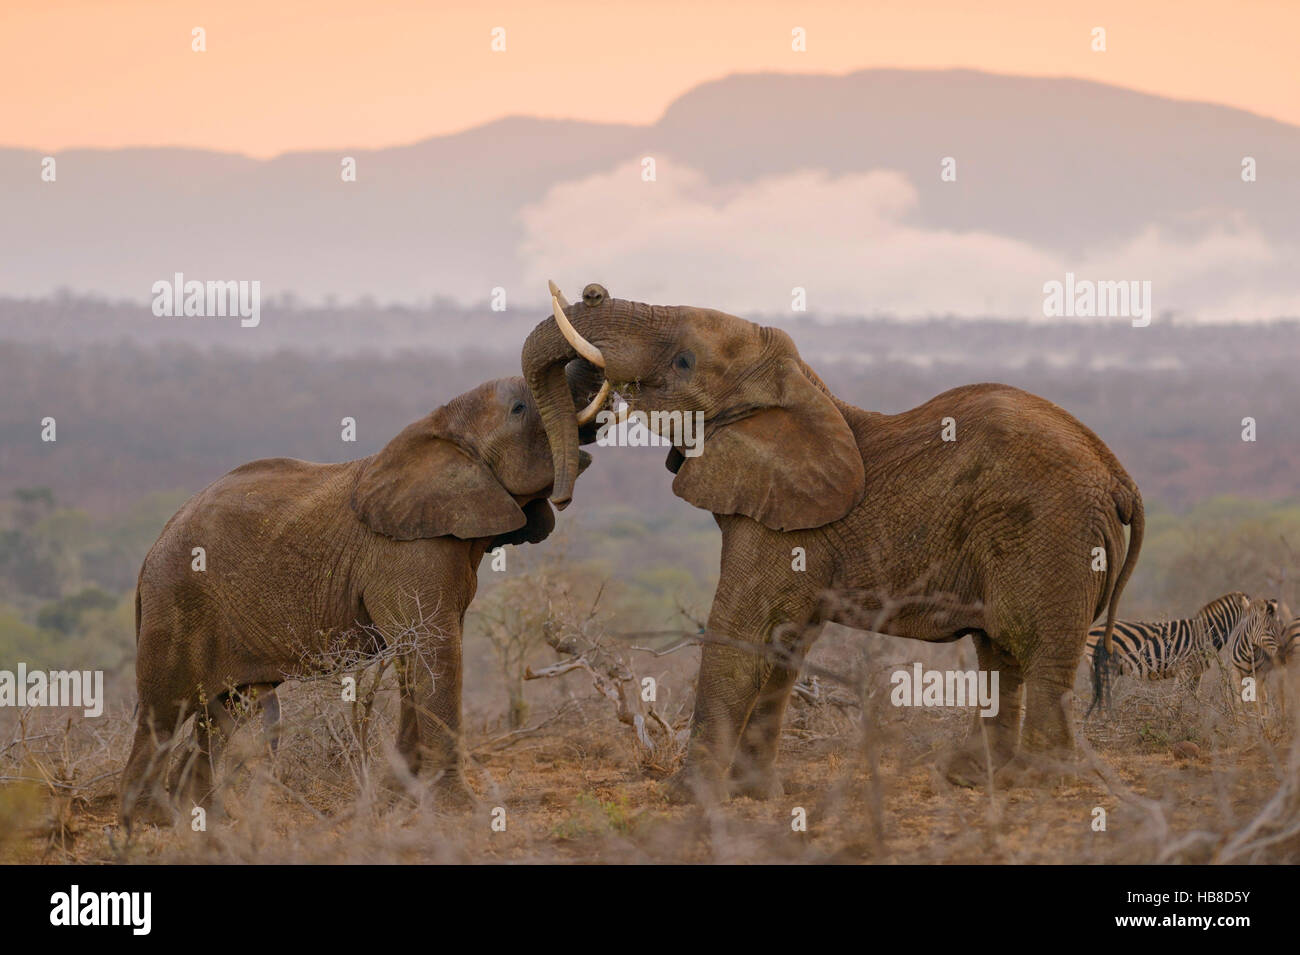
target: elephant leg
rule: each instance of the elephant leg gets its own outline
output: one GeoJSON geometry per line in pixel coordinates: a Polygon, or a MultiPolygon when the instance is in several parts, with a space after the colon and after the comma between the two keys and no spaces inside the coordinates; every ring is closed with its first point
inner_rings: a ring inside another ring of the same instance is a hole
{"type": "Polygon", "coordinates": [[[397,741],[397,749],[411,775],[417,775],[420,768],[419,730],[416,717],[413,689],[404,669],[400,681],[400,708],[397,741]]]}
{"type": "MultiPolygon", "coordinates": [[[[774,665],[763,685],[753,709],[743,729],[732,767],[732,793],[756,799],[776,798],[784,794],[784,789],[775,769],[783,717],[800,670],[796,661],[789,665],[774,665]]],[[[818,623],[802,628],[786,628],[779,639],[793,659],[801,662],[821,634],[822,625],[818,623]]]]}
{"type": "MultiPolygon", "coordinates": [[[[772,643],[775,634],[795,643],[811,621],[830,576],[828,549],[815,540],[776,534],[751,521],[734,533],[724,532],[724,549],[719,586],[708,620],[709,641],[703,647],[689,744],[685,762],[668,783],[668,796],[672,801],[719,800],[726,796],[728,772],[742,732],[763,695],[764,706],[758,713],[747,747],[758,756],[758,765],[770,768],[775,758],[782,714],[794,677],[790,672],[774,678],[768,695],[763,692],[778,665],[785,662],[771,652],[786,646],[772,643]],[[807,569],[793,571],[789,556],[792,543],[806,543],[807,569]]],[[[758,788],[769,794],[776,789],[770,770],[758,788]]]]}
{"type": "Polygon", "coordinates": [[[986,718],[977,711],[965,742],[944,760],[942,769],[947,779],[956,785],[975,787],[988,779],[988,773],[998,769],[1012,759],[1018,746],[1022,713],[1022,693],[1023,679],[1019,663],[1009,652],[998,646],[985,632],[972,633],[980,672],[998,674],[998,713],[986,718]]]}
{"type": "Polygon", "coordinates": [[[1024,731],[1024,744],[1027,751],[1058,755],[1071,755],[1075,744],[1075,732],[1066,699],[1072,695],[1073,682],[1064,678],[1058,673],[1035,673],[1031,670],[1026,679],[1026,699],[1027,715],[1024,731]]]}
{"type": "Polygon", "coordinates": [[[260,713],[262,718],[264,737],[269,750],[272,755],[277,751],[281,730],[281,711],[277,693],[277,684],[269,683],[257,683],[242,686],[232,693],[226,702],[226,707],[234,717],[236,728],[260,713]]]}
{"type": "MultiPolygon", "coordinates": [[[[1066,553],[1044,560],[1033,547],[1008,553],[1004,562],[986,571],[1000,587],[986,597],[984,630],[995,646],[1018,662],[1024,685],[1024,713],[1018,752],[995,772],[994,783],[1001,787],[1019,785],[1044,786],[1077,775],[1078,765],[1073,714],[1073,689],[1091,623],[1104,594],[1105,574],[1087,571],[1087,563],[1066,553]]],[[[1087,541],[1090,532],[1081,528],[1079,537],[1087,541]]]]}
{"type": "Polygon", "coordinates": [[[674,801],[719,801],[726,796],[725,778],[743,726],[754,706],[771,667],[760,655],[748,650],[708,644],[703,648],[689,743],[685,763],[670,781],[669,796],[674,801]]]}
{"type": "MultiPolygon", "coordinates": [[[[1072,710],[1074,667],[1060,647],[1046,648],[1057,652],[1043,653],[1039,653],[1027,665],[1022,664],[1025,687],[1025,715],[1019,752],[995,773],[995,783],[1000,787],[1049,785],[1074,775],[1077,758],[1072,710]]],[[[1087,631],[1084,623],[1080,632],[1087,631]]],[[[1078,664],[1076,654],[1072,663],[1078,664]]]]}
{"type": "Polygon", "coordinates": [[[166,787],[167,792],[175,798],[184,790],[188,792],[190,781],[193,775],[196,759],[196,750],[195,733],[192,729],[188,738],[183,741],[178,741],[174,747],[175,755],[171,760],[170,769],[167,776],[166,787]]]}
{"type": "Polygon", "coordinates": [[[200,711],[195,722],[195,748],[192,774],[189,781],[189,798],[193,805],[205,808],[211,807],[214,791],[214,779],[226,746],[238,725],[235,716],[231,713],[227,696],[225,694],[205,711],[200,711]]]}
{"type": "MultiPolygon", "coordinates": [[[[399,681],[402,687],[402,701],[397,744],[398,750],[412,770],[428,769],[437,774],[437,790],[450,801],[463,804],[468,796],[461,769],[462,618],[459,614],[439,613],[422,627],[423,632],[400,663],[399,681]]],[[[366,608],[382,633],[402,633],[410,630],[410,622],[393,610],[402,604],[395,599],[387,603],[376,600],[376,606],[366,608]]]]}
{"type": "Polygon", "coordinates": [[[163,779],[171,752],[170,744],[183,716],[179,704],[153,704],[142,701],[139,706],[136,730],[131,751],[124,769],[120,793],[120,821],[128,831],[137,822],[161,825],[170,821],[163,779]]]}
{"type": "Polygon", "coordinates": [[[461,639],[458,627],[431,651],[421,651],[413,663],[413,684],[415,719],[417,725],[422,765],[432,768],[434,772],[456,773],[459,769],[461,690],[461,639]]]}
{"type": "Polygon", "coordinates": [[[277,753],[282,733],[282,715],[276,687],[270,684],[266,684],[267,689],[260,696],[260,702],[262,710],[264,731],[267,744],[272,755],[277,753]]]}

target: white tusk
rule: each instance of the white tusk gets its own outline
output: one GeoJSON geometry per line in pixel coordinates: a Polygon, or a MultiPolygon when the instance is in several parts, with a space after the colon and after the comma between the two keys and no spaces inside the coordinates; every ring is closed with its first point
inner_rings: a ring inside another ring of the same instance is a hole
{"type": "Polygon", "coordinates": [[[605,368],[605,361],[599,349],[584,339],[571,324],[565,315],[557,298],[553,295],[552,299],[554,316],[565,338],[581,357],[600,368],[605,368]]]}
{"type": "Polygon", "coordinates": [[[577,422],[580,427],[590,423],[601,409],[609,395],[611,388],[610,382],[607,378],[603,383],[597,395],[592,401],[577,417],[577,422]]]}
{"type": "Polygon", "coordinates": [[[557,299],[562,309],[570,306],[568,302],[554,281],[548,280],[548,284],[549,290],[552,296],[557,299]]]}

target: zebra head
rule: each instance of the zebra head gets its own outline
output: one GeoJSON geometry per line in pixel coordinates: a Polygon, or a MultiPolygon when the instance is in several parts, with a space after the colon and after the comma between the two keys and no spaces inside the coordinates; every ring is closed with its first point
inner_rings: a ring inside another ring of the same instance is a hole
{"type": "Polygon", "coordinates": [[[1250,611],[1245,621],[1246,629],[1243,635],[1243,641],[1250,654],[1253,669],[1258,673],[1266,673],[1273,667],[1283,662],[1283,650],[1285,646],[1287,625],[1291,618],[1290,610],[1276,598],[1252,601],[1250,611]]]}

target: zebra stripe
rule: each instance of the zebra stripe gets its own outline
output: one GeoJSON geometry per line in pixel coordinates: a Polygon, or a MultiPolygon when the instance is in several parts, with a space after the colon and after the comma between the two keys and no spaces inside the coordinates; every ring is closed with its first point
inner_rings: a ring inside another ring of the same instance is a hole
{"type": "Polygon", "coordinates": [[[1279,663],[1285,665],[1289,664],[1293,654],[1300,654],[1300,617],[1296,617],[1287,624],[1278,640],[1278,651],[1277,655],[1279,663]]]}
{"type": "Polygon", "coordinates": [[[1277,600],[1253,604],[1243,592],[1233,592],[1212,600],[1190,618],[1155,622],[1117,621],[1114,626],[1113,653],[1109,654],[1099,645],[1105,630],[1104,624],[1090,629],[1085,652],[1093,677],[1093,698],[1087,716],[1104,700],[1109,710],[1109,681],[1115,673],[1151,680],[1163,680],[1185,672],[1197,680],[1208,666],[1210,656],[1228,646],[1233,665],[1242,676],[1265,672],[1278,652],[1280,629],[1274,622],[1278,619],[1277,600]]]}
{"type": "Polygon", "coordinates": [[[1241,675],[1264,675],[1280,660],[1280,649],[1283,641],[1286,622],[1290,615],[1276,598],[1252,604],[1252,610],[1258,610],[1247,631],[1233,648],[1233,662],[1241,675]]]}

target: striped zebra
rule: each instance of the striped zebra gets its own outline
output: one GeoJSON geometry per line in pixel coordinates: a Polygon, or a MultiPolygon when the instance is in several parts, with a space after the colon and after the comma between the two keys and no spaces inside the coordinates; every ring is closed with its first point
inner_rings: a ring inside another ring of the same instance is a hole
{"type": "Polygon", "coordinates": [[[1295,617],[1286,625],[1278,642],[1278,662],[1284,665],[1288,665],[1293,656],[1300,656],[1300,617],[1295,617]]]}
{"type": "Polygon", "coordinates": [[[1157,622],[1115,621],[1112,653],[1108,654],[1101,642],[1105,628],[1100,625],[1090,629],[1085,653],[1092,674],[1093,698],[1085,719],[1104,701],[1105,709],[1110,710],[1110,681],[1115,672],[1149,680],[1162,680],[1178,675],[1188,676],[1194,691],[1212,656],[1218,654],[1227,645],[1233,666],[1240,676],[1260,675],[1267,671],[1277,657],[1282,631],[1278,601],[1270,600],[1253,603],[1243,592],[1232,592],[1209,602],[1190,618],[1157,622]]]}
{"type": "MultiPolygon", "coordinates": [[[[1282,650],[1285,640],[1287,625],[1291,617],[1290,609],[1276,598],[1266,600],[1254,605],[1260,607],[1261,619],[1255,622],[1255,629],[1251,631],[1246,639],[1250,639],[1253,649],[1250,672],[1260,676],[1264,675],[1282,662],[1282,650]]],[[[1238,665],[1239,674],[1248,672],[1238,665]]]]}

